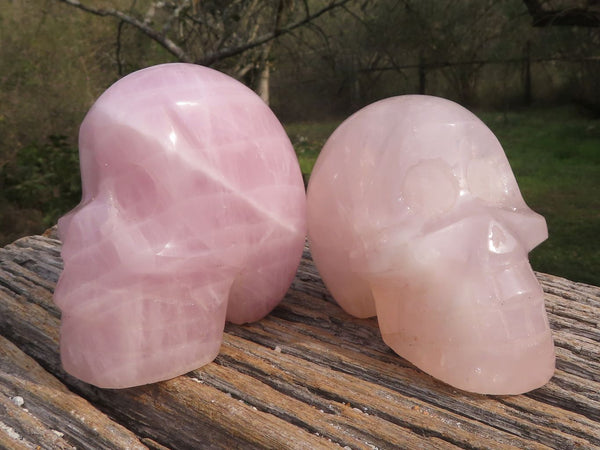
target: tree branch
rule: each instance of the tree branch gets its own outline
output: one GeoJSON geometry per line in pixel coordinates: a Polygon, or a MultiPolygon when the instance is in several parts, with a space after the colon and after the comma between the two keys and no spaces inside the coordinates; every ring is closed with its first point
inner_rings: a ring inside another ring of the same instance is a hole
{"type": "MultiPolygon", "coordinates": [[[[416,69],[423,67],[426,69],[439,69],[447,67],[462,66],[481,66],[489,64],[503,64],[519,63],[523,62],[523,57],[518,58],[494,59],[482,60],[484,59],[474,59],[466,61],[442,61],[430,63],[409,64],[403,65],[379,66],[374,66],[358,70],[361,72],[398,71],[404,69],[416,69]]],[[[600,56],[581,57],[573,56],[559,56],[557,57],[550,57],[530,58],[530,62],[573,61],[571,62],[592,61],[600,61],[600,56]]]]}
{"type": "Polygon", "coordinates": [[[130,15],[115,9],[100,9],[85,5],[78,0],[57,0],[91,14],[104,17],[108,16],[113,17],[136,28],[155,41],[181,61],[209,66],[221,60],[241,54],[248,50],[258,47],[311,22],[326,13],[344,5],[352,0],[330,0],[328,5],[313,13],[309,13],[308,8],[303,19],[283,27],[277,26],[272,30],[248,42],[230,47],[226,47],[209,53],[202,57],[195,59],[176,43],[167,37],[165,33],[152,28],[149,21],[141,21],[130,15]]]}
{"type": "Polygon", "coordinates": [[[122,30],[125,23],[124,21],[119,21],[117,29],[117,37],[116,42],[115,57],[117,64],[117,70],[119,76],[123,76],[123,65],[121,59],[121,42],[122,30]]]}
{"type": "Polygon", "coordinates": [[[600,27],[600,10],[593,10],[589,8],[566,8],[558,10],[545,10],[538,0],[523,0],[533,21],[533,26],[539,27],[548,26],[570,26],[593,27],[600,27]]]}
{"type": "Polygon", "coordinates": [[[264,44],[282,35],[289,33],[295,29],[307,24],[324,14],[349,2],[351,0],[341,0],[337,1],[332,1],[326,6],[314,13],[306,16],[300,20],[282,28],[278,28],[259,37],[247,43],[229,48],[225,48],[217,52],[210,53],[195,63],[208,66],[220,60],[238,55],[248,50],[264,44]]]}
{"type": "Polygon", "coordinates": [[[108,16],[117,18],[126,23],[130,24],[155,41],[172,54],[178,58],[181,62],[193,62],[191,57],[185,51],[169,38],[163,34],[150,27],[148,23],[143,22],[118,10],[112,9],[99,9],[84,5],[77,0],[57,0],[86,12],[99,16],[108,16]]]}

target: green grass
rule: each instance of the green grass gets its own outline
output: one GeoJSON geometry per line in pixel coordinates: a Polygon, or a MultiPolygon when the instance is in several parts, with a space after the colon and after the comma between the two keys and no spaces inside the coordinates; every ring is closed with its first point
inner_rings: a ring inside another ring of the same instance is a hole
{"type": "MultiPolygon", "coordinates": [[[[530,254],[531,263],[536,270],[600,286],[600,120],[587,117],[573,107],[530,109],[505,113],[483,112],[477,113],[495,133],[505,149],[525,200],[531,208],[542,214],[547,220],[550,237],[530,254]]],[[[342,120],[318,123],[298,123],[286,125],[286,129],[296,150],[303,173],[309,174],[326,139],[342,120]]]]}
{"type": "Polygon", "coordinates": [[[325,122],[304,122],[285,125],[286,131],[291,140],[299,160],[302,173],[306,176],[310,174],[321,149],[325,143],[327,139],[341,122],[343,120],[333,120],[325,122]]]}
{"type": "Polygon", "coordinates": [[[537,270],[600,286],[600,120],[588,118],[573,108],[551,108],[501,114],[481,114],[482,118],[496,134],[504,147],[524,197],[528,204],[547,219],[550,238],[533,251],[530,256],[533,267],[537,270]]]}

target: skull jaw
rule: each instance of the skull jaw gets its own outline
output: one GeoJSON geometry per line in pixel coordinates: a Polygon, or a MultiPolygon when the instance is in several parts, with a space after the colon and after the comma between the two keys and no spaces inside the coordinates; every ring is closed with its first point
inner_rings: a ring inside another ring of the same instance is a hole
{"type": "Polygon", "coordinates": [[[189,296],[181,292],[161,292],[151,288],[142,292],[109,290],[95,302],[62,311],[60,350],[63,367],[68,373],[86,382],[102,388],[126,388],[169,379],[207,364],[215,358],[221,345],[230,283],[222,286],[208,285],[197,289],[189,296]]]}
{"type": "MultiPolygon", "coordinates": [[[[74,344],[71,335],[66,339],[61,339],[60,351],[62,366],[67,373],[85,382],[101,388],[112,389],[121,389],[144,385],[171,379],[205,365],[214,360],[218,354],[222,340],[222,332],[221,337],[199,343],[195,341],[190,346],[184,345],[154,352],[147,351],[141,356],[115,350],[109,350],[93,355],[80,345],[74,344]]],[[[61,330],[61,334],[65,334],[70,325],[65,325],[61,330]]]]}
{"type": "Polygon", "coordinates": [[[157,254],[152,248],[127,244],[132,239],[127,235],[121,236],[117,233],[100,237],[90,244],[81,231],[80,216],[69,215],[62,220],[64,270],[55,290],[54,301],[62,310],[61,333],[61,355],[63,366],[68,373],[86,382],[105,388],[125,388],[169,379],[207,364],[217,356],[222,341],[225,319],[239,324],[258,320],[266,315],[280,302],[292,281],[304,247],[304,229],[299,227],[291,232],[283,231],[277,236],[269,227],[270,245],[256,245],[245,257],[243,251],[248,245],[231,245],[223,250],[189,255],[157,254]]]}
{"type": "Polygon", "coordinates": [[[542,290],[524,292],[511,298],[480,301],[476,298],[457,298],[458,294],[451,284],[433,287],[428,283],[414,284],[398,278],[380,278],[371,281],[371,287],[377,310],[378,321],[384,342],[400,355],[427,373],[452,386],[467,391],[483,394],[507,395],[524,393],[542,386],[553,376],[555,364],[554,345],[544,306],[542,290]]]}
{"type": "Polygon", "coordinates": [[[450,342],[421,342],[419,337],[406,335],[400,332],[382,335],[384,342],[400,355],[428,374],[458,389],[479,394],[500,395],[518,395],[539,388],[548,382],[553,375],[555,367],[554,348],[551,333],[548,331],[528,339],[491,347],[484,344],[475,342],[470,345],[460,345],[450,342]]]}

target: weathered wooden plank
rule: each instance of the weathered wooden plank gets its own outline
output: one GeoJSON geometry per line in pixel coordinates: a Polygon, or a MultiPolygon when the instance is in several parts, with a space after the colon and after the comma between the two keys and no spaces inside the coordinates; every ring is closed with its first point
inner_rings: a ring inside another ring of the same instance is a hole
{"type": "MultiPolygon", "coordinates": [[[[313,362],[286,352],[291,348],[282,342],[281,352],[276,352],[262,345],[249,345],[247,339],[228,337],[216,362],[227,366],[277,388],[281,391],[288,392],[323,411],[315,427],[322,427],[323,423],[331,423],[338,430],[357,435],[361,441],[380,447],[406,445],[412,449],[420,444],[414,437],[425,436],[431,442],[424,447],[433,447],[432,436],[464,449],[474,443],[481,447],[489,447],[498,443],[519,448],[537,448],[538,446],[514,436],[499,432],[474,421],[403,394],[377,383],[365,381],[358,383],[356,376],[339,371],[334,371],[322,360],[343,357],[336,349],[323,346],[317,350],[327,356],[313,362]],[[289,385],[303,388],[304,392],[294,392],[288,389],[289,385]],[[361,428],[357,429],[357,424],[361,424],[361,428]]],[[[239,394],[246,402],[257,402],[261,399],[247,399],[248,391],[239,389],[239,394]]],[[[211,366],[196,371],[201,379],[206,372],[213,372],[211,366]]],[[[355,449],[357,443],[346,443],[355,449]]]]}
{"type": "MultiPolygon", "coordinates": [[[[152,448],[462,448],[592,448],[600,446],[600,331],[600,288],[578,284],[545,274],[538,274],[546,293],[547,305],[557,348],[557,370],[554,378],[544,387],[522,396],[481,396],[460,391],[434,380],[392,352],[381,340],[376,321],[350,318],[332,301],[306,251],[295,281],[282,304],[263,321],[243,326],[228,325],[219,357],[212,363],[173,380],[130,389],[105,391],[83,383],[62,372],[58,352],[59,312],[52,302],[52,291],[61,269],[60,242],[49,237],[28,237],[0,250],[0,333],[42,366],[41,370],[56,381],[22,386],[22,393],[57,384],[70,389],[67,393],[110,415],[114,424],[135,433],[137,443],[152,448]]],[[[41,433],[51,433],[68,445],[78,445],[71,436],[59,436],[40,418],[19,435],[33,444],[41,433]]],[[[12,391],[0,391],[0,406],[19,414],[12,391]]],[[[4,429],[0,418],[0,448],[16,428],[4,429]]],[[[9,384],[6,377],[0,379],[0,387],[9,384]]],[[[91,445],[98,437],[89,433],[91,445]]]]}
{"type": "MultiPolygon", "coordinates": [[[[405,417],[408,409],[427,410],[439,417],[444,417],[443,423],[460,423],[460,433],[452,433],[450,429],[446,430],[438,423],[428,422],[433,428],[423,428],[422,433],[432,433],[443,428],[445,439],[468,438],[471,444],[476,443],[478,447],[489,447],[488,438],[505,445],[511,442],[521,448],[527,448],[527,442],[516,437],[522,436],[550,446],[561,444],[561,448],[567,448],[574,441],[584,446],[585,440],[574,440],[575,434],[561,434],[550,428],[543,427],[535,417],[521,414],[519,410],[511,410],[499,403],[501,397],[492,398],[456,391],[452,388],[436,381],[412,367],[399,367],[392,362],[375,361],[371,358],[350,349],[340,349],[337,345],[328,343],[324,340],[318,343],[303,338],[304,332],[295,332],[291,326],[277,332],[277,325],[269,323],[269,317],[261,323],[244,328],[242,336],[248,340],[262,342],[265,348],[269,342],[278,342],[283,353],[289,353],[316,363],[323,367],[333,368],[339,373],[346,373],[352,376],[353,381],[360,377],[362,386],[374,384],[378,388],[359,397],[351,396],[351,391],[342,390],[325,393],[321,385],[321,395],[326,397],[343,398],[345,402],[362,405],[374,411],[390,415],[391,411],[381,410],[381,404],[390,405],[405,417]],[[403,398],[411,398],[410,408],[401,407],[403,398]],[[265,338],[251,336],[251,332],[257,335],[276,334],[265,338]]],[[[555,409],[554,413],[564,421],[582,422],[588,426],[590,438],[598,438],[595,422],[577,414],[555,409]]],[[[295,363],[303,377],[308,371],[299,363],[295,363]]],[[[217,361],[227,355],[227,349],[225,345],[217,361]]],[[[416,428],[417,424],[412,417],[409,422],[416,428]]],[[[342,385],[338,379],[331,388],[342,385]]],[[[535,408],[535,401],[530,401],[529,408],[535,408]]],[[[468,443],[457,441],[458,445],[463,446],[468,443]]],[[[240,361],[239,356],[231,361],[240,361]]],[[[240,334],[238,329],[232,333],[240,334]]],[[[542,406],[548,408],[548,403],[542,406]]],[[[314,336],[319,332],[313,331],[314,336]]]]}
{"type": "Polygon", "coordinates": [[[61,449],[111,449],[118,448],[145,449],[138,437],[124,427],[113,421],[84,399],[71,392],[61,383],[4,337],[0,336],[0,437],[0,446],[7,448],[21,447],[26,448],[61,449]]]}

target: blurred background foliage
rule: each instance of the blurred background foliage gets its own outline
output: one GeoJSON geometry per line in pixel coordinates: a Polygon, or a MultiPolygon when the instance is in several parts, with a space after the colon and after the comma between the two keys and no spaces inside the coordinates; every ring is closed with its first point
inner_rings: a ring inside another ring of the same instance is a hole
{"type": "Polygon", "coordinates": [[[40,233],[78,202],[80,194],[77,148],[77,129],[90,105],[109,85],[128,73],[160,62],[185,61],[208,65],[232,75],[257,91],[285,124],[307,178],[324,141],[342,119],[368,103],[393,95],[423,93],[450,98],[474,110],[486,121],[504,145],[527,202],[548,218],[551,239],[531,256],[536,269],[600,285],[600,1],[589,0],[80,0],[3,0],[0,7],[0,246],[24,235],[40,233]]]}

